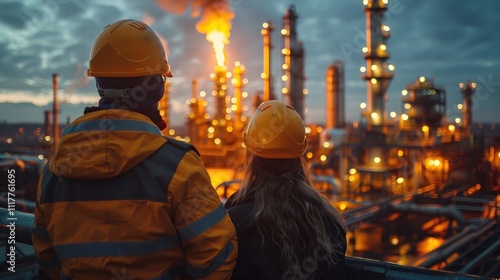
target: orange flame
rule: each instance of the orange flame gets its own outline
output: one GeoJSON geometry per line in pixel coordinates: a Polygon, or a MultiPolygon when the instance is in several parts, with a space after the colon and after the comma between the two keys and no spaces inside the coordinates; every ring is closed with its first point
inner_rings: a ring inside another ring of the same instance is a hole
{"type": "Polygon", "coordinates": [[[225,43],[226,39],[223,33],[215,30],[210,32],[206,35],[207,40],[213,44],[213,48],[214,48],[217,65],[221,67],[225,66],[224,41],[225,43]]]}
{"type": "Polygon", "coordinates": [[[192,17],[201,17],[196,26],[197,31],[203,34],[206,34],[206,39],[211,42],[215,51],[215,55],[217,62],[217,66],[221,67],[225,66],[225,57],[224,48],[229,42],[231,23],[231,19],[235,16],[227,0],[156,0],[158,4],[168,12],[180,13],[186,11],[190,5],[192,9],[192,17]]]}

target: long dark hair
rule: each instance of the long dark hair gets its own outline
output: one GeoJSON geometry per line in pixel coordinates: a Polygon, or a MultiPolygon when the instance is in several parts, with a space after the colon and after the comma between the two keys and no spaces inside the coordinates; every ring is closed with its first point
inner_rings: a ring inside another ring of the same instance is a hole
{"type": "Polygon", "coordinates": [[[257,229],[262,238],[263,242],[270,237],[272,242],[278,246],[281,252],[281,261],[286,274],[297,276],[304,275],[301,271],[301,265],[305,258],[322,255],[322,261],[327,261],[329,265],[335,266],[339,263],[344,253],[345,244],[332,244],[332,240],[336,241],[345,242],[345,230],[342,217],[326,198],[314,189],[305,161],[302,157],[293,159],[263,159],[249,154],[250,158],[246,165],[245,173],[240,190],[235,194],[234,203],[238,204],[250,200],[254,200],[254,210],[253,214],[257,229]],[[327,229],[332,225],[337,228],[338,236],[331,236],[332,232],[327,229]]]}

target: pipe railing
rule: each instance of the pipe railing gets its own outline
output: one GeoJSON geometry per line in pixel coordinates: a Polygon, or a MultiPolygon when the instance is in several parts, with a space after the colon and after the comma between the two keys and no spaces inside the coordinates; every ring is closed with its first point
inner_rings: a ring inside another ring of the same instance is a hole
{"type": "MultiPolygon", "coordinates": [[[[366,280],[364,279],[377,280],[387,279],[400,280],[437,279],[441,280],[445,279],[460,280],[489,279],[483,277],[439,270],[434,270],[418,267],[404,266],[389,262],[375,260],[363,258],[346,256],[346,278],[352,280],[366,280]]],[[[31,232],[33,231],[34,215],[30,213],[26,213],[18,211],[12,211],[4,208],[0,208],[0,235],[7,239],[14,231],[16,242],[32,245],[31,232]],[[15,228],[11,226],[14,220],[15,228]]],[[[23,279],[38,279],[37,277],[39,268],[33,255],[30,262],[25,260],[22,267],[17,266],[19,272],[25,273],[23,279]]],[[[0,274],[0,279],[20,279],[19,276],[7,271],[0,274]]],[[[334,274],[331,279],[335,279],[334,274]]]]}

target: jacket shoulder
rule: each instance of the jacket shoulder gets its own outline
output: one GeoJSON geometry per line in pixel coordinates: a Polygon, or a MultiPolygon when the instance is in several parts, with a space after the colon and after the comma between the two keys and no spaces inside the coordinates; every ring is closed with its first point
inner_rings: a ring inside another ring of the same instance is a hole
{"type": "Polygon", "coordinates": [[[200,153],[198,151],[192,144],[182,141],[167,137],[164,136],[164,137],[167,141],[165,145],[168,147],[175,148],[182,150],[186,152],[193,150],[199,157],[200,155],[200,153]]]}

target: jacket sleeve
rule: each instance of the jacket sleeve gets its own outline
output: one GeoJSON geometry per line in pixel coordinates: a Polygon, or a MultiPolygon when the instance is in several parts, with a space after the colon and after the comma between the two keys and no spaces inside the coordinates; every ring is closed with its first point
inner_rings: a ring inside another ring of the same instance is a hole
{"type": "Polygon", "coordinates": [[[51,239],[47,231],[45,219],[43,211],[40,205],[40,201],[41,191],[43,183],[43,176],[45,169],[49,165],[46,165],[40,176],[38,185],[37,194],[36,206],[34,216],[34,228],[32,234],[32,240],[35,252],[35,256],[39,264],[44,271],[49,275],[51,279],[59,279],[60,277],[61,267],[58,259],[52,244],[51,239]]]}
{"type": "Polygon", "coordinates": [[[172,202],[173,216],[173,221],[181,241],[183,251],[186,258],[186,274],[195,279],[230,279],[235,265],[237,254],[237,244],[235,228],[211,183],[210,178],[200,158],[194,151],[190,151],[184,156],[177,169],[169,187],[169,198],[172,202]]]}

